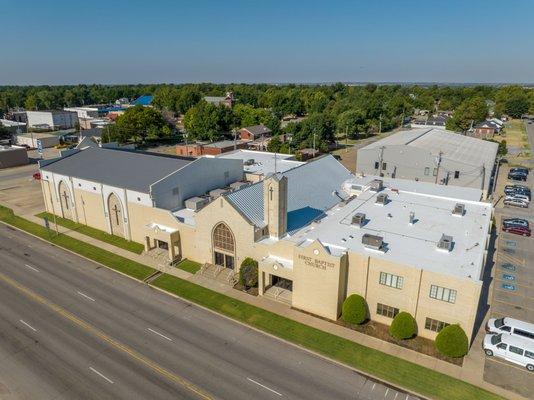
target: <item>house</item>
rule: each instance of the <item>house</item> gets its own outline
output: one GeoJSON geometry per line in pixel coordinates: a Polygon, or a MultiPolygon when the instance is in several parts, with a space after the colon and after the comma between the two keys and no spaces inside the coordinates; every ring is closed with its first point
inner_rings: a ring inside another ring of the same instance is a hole
{"type": "Polygon", "coordinates": [[[493,174],[499,144],[466,136],[442,129],[430,128],[421,128],[401,131],[359,149],[357,155],[356,172],[394,178],[408,179],[444,185],[464,186],[482,190],[486,197],[489,192],[490,181],[493,174]]]}
{"type": "Polygon", "coordinates": [[[230,108],[233,106],[235,100],[233,94],[233,92],[227,92],[225,96],[205,96],[203,99],[207,102],[213,104],[217,106],[222,105],[226,106],[230,108]]]}
{"type": "Polygon", "coordinates": [[[497,123],[491,120],[487,120],[475,125],[472,129],[467,132],[467,135],[481,139],[492,139],[495,134],[500,132],[501,128],[497,123]]]}
{"type": "Polygon", "coordinates": [[[197,157],[205,155],[213,155],[213,156],[232,151],[238,149],[242,149],[246,148],[248,141],[244,140],[221,140],[223,141],[211,142],[196,142],[188,144],[182,143],[176,146],[176,155],[197,157]]]}
{"type": "Polygon", "coordinates": [[[240,138],[243,140],[251,140],[253,141],[257,139],[269,137],[273,134],[270,129],[264,125],[261,124],[259,125],[244,127],[239,130],[240,138]]]}

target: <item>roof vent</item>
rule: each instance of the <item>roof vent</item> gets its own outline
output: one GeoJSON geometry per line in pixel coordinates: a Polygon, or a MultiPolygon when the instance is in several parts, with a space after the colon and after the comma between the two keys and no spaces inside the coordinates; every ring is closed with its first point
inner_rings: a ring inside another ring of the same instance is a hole
{"type": "Polygon", "coordinates": [[[374,179],[374,180],[370,182],[370,189],[371,191],[380,192],[382,189],[383,191],[383,180],[379,179],[374,179]]]}
{"type": "Polygon", "coordinates": [[[381,193],[379,194],[378,194],[376,199],[375,204],[382,205],[386,205],[388,202],[388,195],[385,193],[381,193]]]}
{"type": "Polygon", "coordinates": [[[438,250],[443,250],[448,252],[452,251],[453,247],[453,237],[448,235],[443,234],[437,245],[438,250]]]}
{"type": "Polygon", "coordinates": [[[357,225],[355,226],[361,227],[364,225],[366,221],[366,217],[365,213],[360,213],[360,212],[353,215],[352,220],[352,225],[357,225]]]}
{"type": "Polygon", "coordinates": [[[416,220],[415,217],[415,211],[414,213],[413,211],[409,213],[409,224],[412,225],[414,224],[416,220]]]}
{"type": "Polygon", "coordinates": [[[456,204],[452,212],[453,215],[463,216],[465,213],[465,204],[460,203],[456,203],[456,204]]]}
{"type": "Polygon", "coordinates": [[[195,211],[197,211],[204,207],[208,202],[208,198],[194,197],[189,199],[185,200],[185,204],[186,208],[195,211]]]}
{"type": "Polygon", "coordinates": [[[362,237],[362,244],[367,248],[375,250],[383,251],[384,248],[383,237],[375,235],[368,234],[364,234],[362,237]]]}
{"type": "Polygon", "coordinates": [[[244,161],[244,165],[245,165],[249,166],[254,164],[255,163],[255,159],[246,159],[248,160],[244,161]]]}

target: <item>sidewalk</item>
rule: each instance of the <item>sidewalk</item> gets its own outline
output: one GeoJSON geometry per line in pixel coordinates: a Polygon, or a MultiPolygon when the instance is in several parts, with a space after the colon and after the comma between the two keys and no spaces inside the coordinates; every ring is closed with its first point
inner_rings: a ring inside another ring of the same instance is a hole
{"type": "MultiPolygon", "coordinates": [[[[265,297],[255,296],[236,290],[229,286],[206,277],[192,274],[178,268],[165,266],[159,261],[145,254],[139,255],[66,228],[58,226],[59,232],[143,264],[212,290],[313,327],[336,335],[363,345],[403,359],[467,382],[512,400],[526,400],[526,398],[497,386],[487,383],[483,379],[485,357],[482,348],[483,333],[479,332],[476,337],[469,353],[464,359],[463,367],[461,367],[373,337],[298,311],[293,309],[288,306],[265,297]]],[[[33,215],[21,215],[22,217],[42,225],[43,220],[33,215]]]]}

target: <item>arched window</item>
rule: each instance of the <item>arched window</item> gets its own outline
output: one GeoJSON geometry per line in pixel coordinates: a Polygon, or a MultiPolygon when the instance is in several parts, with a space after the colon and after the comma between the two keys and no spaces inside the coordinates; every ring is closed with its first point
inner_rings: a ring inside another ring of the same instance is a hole
{"type": "Polygon", "coordinates": [[[213,232],[213,242],[214,248],[233,253],[235,249],[234,237],[231,231],[225,223],[219,223],[215,228],[213,232]]]}

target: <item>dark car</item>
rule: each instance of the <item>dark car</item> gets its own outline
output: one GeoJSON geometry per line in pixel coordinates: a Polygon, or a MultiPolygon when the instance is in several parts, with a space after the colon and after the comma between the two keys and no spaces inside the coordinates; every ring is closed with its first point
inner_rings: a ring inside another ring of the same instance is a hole
{"type": "Polygon", "coordinates": [[[527,237],[531,237],[531,229],[528,227],[512,225],[503,225],[502,231],[505,232],[520,235],[527,237]]]}
{"type": "Polygon", "coordinates": [[[526,194],[530,195],[531,191],[528,187],[519,185],[506,185],[504,189],[504,193],[508,195],[511,194],[517,193],[518,194],[526,194]]]}
{"type": "Polygon", "coordinates": [[[519,172],[509,172],[508,175],[508,179],[518,181],[526,181],[527,179],[527,174],[519,172]]]}
{"type": "Polygon", "coordinates": [[[522,167],[514,167],[516,168],[511,168],[509,172],[517,173],[516,172],[522,173],[528,175],[529,173],[529,169],[522,167]]]}
{"type": "Polygon", "coordinates": [[[529,228],[529,221],[525,219],[521,218],[506,218],[502,220],[503,229],[505,227],[517,226],[522,227],[529,228]]]}

